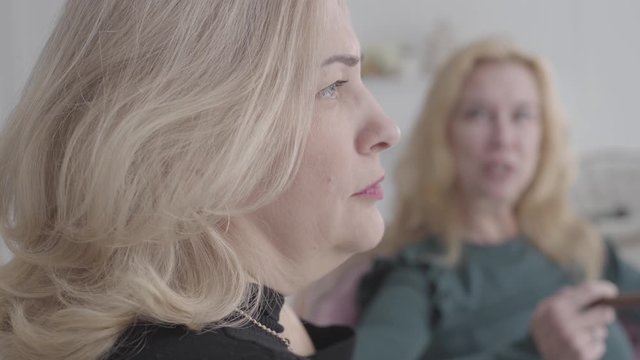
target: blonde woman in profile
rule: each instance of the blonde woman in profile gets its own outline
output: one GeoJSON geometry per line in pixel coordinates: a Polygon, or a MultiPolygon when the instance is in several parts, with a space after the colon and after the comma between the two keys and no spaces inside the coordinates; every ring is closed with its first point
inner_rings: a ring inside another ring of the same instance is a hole
{"type": "Polygon", "coordinates": [[[398,173],[399,204],[394,222],[383,240],[383,250],[396,256],[378,262],[362,282],[360,296],[364,306],[359,324],[355,358],[360,359],[632,359],[631,344],[609,306],[588,306],[599,299],[615,296],[617,292],[640,291],[640,274],[620,260],[614,249],[605,243],[589,223],[575,214],[568,205],[569,161],[564,118],[547,69],[541,60],[506,41],[490,39],[473,43],[455,53],[437,74],[398,173]]]}
{"type": "Polygon", "coordinates": [[[372,248],[381,239],[384,225],[375,203],[382,197],[380,153],[398,141],[398,131],[360,80],[360,51],[344,1],[252,0],[69,0],[2,135],[0,146],[0,233],[13,253],[12,260],[0,268],[0,358],[4,360],[177,359],[350,359],[352,334],[347,328],[318,328],[301,322],[283,304],[283,298],[334,268],[353,254],[372,248]]]}

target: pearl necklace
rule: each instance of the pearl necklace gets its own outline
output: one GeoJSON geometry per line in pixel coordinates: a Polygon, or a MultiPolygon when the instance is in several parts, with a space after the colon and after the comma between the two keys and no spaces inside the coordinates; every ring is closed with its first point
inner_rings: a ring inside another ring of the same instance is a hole
{"type": "Polygon", "coordinates": [[[264,331],[276,337],[281,341],[282,341],[287,348],[287,349],[291,351],[290,343],[289,339],[281,335],[275,331],[271,329],[249,315],[249,314],[242,310],[238,309],[236,309],[237,312],[252,323],[264,331]]]}

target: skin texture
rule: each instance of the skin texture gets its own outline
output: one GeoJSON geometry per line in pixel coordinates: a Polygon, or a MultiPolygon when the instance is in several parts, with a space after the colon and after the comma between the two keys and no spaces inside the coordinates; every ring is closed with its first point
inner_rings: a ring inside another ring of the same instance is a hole
{"type": "MultiPolygon", "coordinates": [[[[265,284],[285,294],[290,294],[330,271],[352,255],[375,247],[383,237],[384,223],[376,204],[379,198],[357,194],[383,178],[384,172],[380,159],[380,153],[399,142],[400,130],[385,113],[361,80],[360,71],[361,48],[351,25],[348,10],[336,1],[328,1],[328,18],[319,43],[321,55],[317,62],[321,72],[316,85],[316,111],[300,167],[290,188],[272,203],[245,217],[234,220],[242,228],[251,229],[247,237],[270,244],[269,263],[285,270],[288,277],[268,278],[265,284]]],[[[281,322],[285,329],[284,335],[290,339],[293,351],[301,355],[309,355],[315,350],[296,314],[285,305],[281,314],[281,322]]]]}
{"type": "Polygon", "coordinates": [[[360,46],[345,9],[333,1],[328,4],[329,15],[320,44],[321,57],[317,62],[322,71],[317,83],[316,112],[299,170],[290,188],[277,199],[249,216],[247,221],[255,227],[255,236],[271,244],[282,266],[286,268],[288,273],[297,275],[295,279],[281,279],[278,283],[269,285],[284,293],[290,293],[332,270],[353,254],[373,248],[381,239],[384,229],[384,223],[374,198],[354,195],[382,178],[384,173],[379,154],[399,141],[399,129],[386,114],[360,79],[360,46]]]}

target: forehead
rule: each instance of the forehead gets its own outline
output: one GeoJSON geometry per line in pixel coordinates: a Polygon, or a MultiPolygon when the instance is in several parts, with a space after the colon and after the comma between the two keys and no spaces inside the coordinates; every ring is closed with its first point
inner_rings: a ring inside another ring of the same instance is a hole
{"type": "Polygon", "coordinates": [[[352,27],[349,14],[348,9],[344,1],[336,0],[322,0],[326,2],[326,15],[320,32],[319,45],[321,58],[324,59],[336,54],[346,54],[360,56],[360,45],[356,35],[352,27]]]}
{"type": "Polygon", "coordinates": [[[513,61],[487,61],[476,65],[467,78],[463,92],[463,97],[476,97],[489,98],[497,100],[503,99],[507,100],[511,99],[536,101],[539,97],[539,87],[535,76],[530,68],[521,63],[513,61]]]}

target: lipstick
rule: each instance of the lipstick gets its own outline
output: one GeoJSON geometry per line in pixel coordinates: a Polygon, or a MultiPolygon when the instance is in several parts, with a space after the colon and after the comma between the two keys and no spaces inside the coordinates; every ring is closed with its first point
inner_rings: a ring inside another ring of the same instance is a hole
{"type": "Polygon", "coordinates": [[[358,192],[352,195],[355,196],[375,200],[382,200],[384,197],[384,192],[381,184],[384,179],[384,176],[379,179],[365,188],[358,192]]]}

